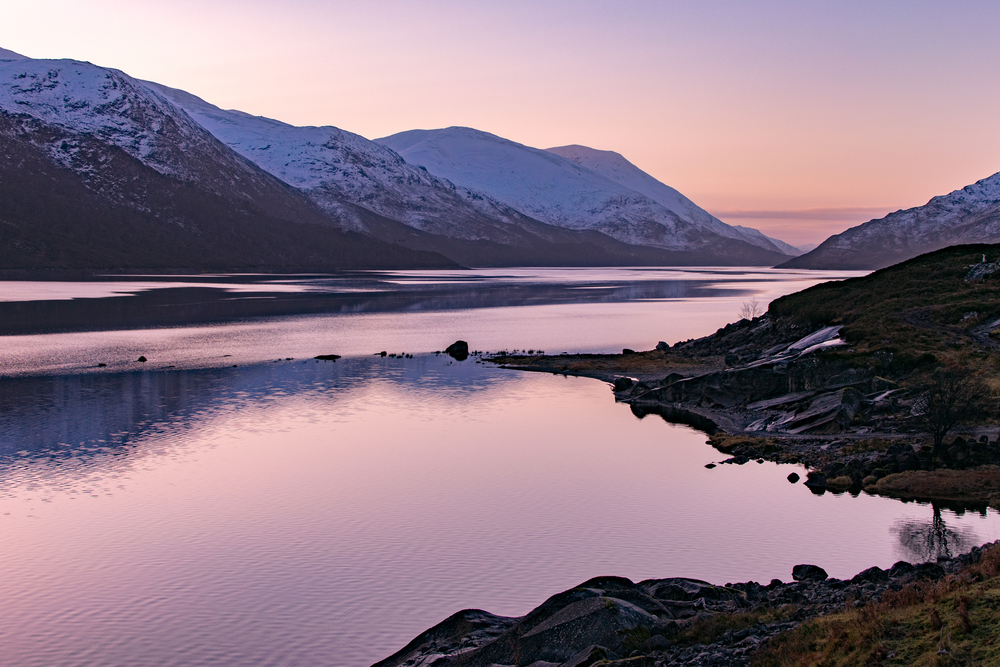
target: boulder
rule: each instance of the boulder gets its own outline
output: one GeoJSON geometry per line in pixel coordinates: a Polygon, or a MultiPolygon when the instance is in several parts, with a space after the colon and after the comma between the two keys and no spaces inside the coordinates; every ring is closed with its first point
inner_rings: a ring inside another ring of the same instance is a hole
{"type": "Polygon", "coordinates": [[[805,409],[787,413],[768,429],[780,430],[795,434],[807,434],[812,435],[841,433],[848,428],[864,404],[864,396],[854,389],[849,387],[818,395],[811,401],[805,409]]]}
{"type": "Polygon", "coordinates": [[[862,584],[867,582],[876,583],[881,583],[887,581],[889,577],[889,573],[876,566],[873,566],[856,575],[849,581],[853,584],[862,584]]]}
{"type": "Polygon", "coordinates": [[[717,586],[704,581],[684,578],[667,578],[669,579],[654,580],[640,584],[650,596],[659,600],[674,601],[693,601],[699,599],[705,599],[715,601],[733,600],[744,597],[738,590],[717,586]]]}
{"type": "Polygon", "coordinates": [[[614,379],[613,385],[614,391],[617,392],[625,391],[629,389],[634,385],[634,381],[630,378],[626,377],[620,377],[614,379]]]}
{"type": "MultiPolygon", "coordinates": [[[[572,658],[588,646],[596,644],[620,654],[630,636],[638,636],[640,627],[650,634],[660,620],[630,603],[612,597],[598,596],[574,602],[556,612],[525,632],[518,640],[511,656],[519,655],[523,665],[540,660],[562,663],[572,658]]],[[[515,664],[505,661],[500,664],[515,664]]]]}
{"type": "Polygon", "coordinates": [[[813,487],[819,489],[825,489],[827,485],[827,480],[826,475],[819,471],[811,471],[807,473],[807,478],[805,482],[805,486],[813,487]]]}
{"type": "Polygon", "coordinates": [[[795,581],[822,581],[828,578],[827,572],[821,567],[809,564],[802,564],[793,566],[792,576],[795,581]]]}
{"type": "Polygon", "coordinates": [[[143,362],[143,363],[147,361],[147,358],[144,356],[140,356],[137,360],[137,362],[143,362]]]}
{"type": "Polygon", "coordinates": [[[665,351],[669,349],[670,345],[664,341],[659,341],[656,346],[655,349],[658,351],[665,351]]]}
{"type": "Polygon", "coordinates": [[[446,348],[445,351],[448,355],[459,361],[463,361],[469,357],[469,347],[467,342],[462,340],[458,340],[446,348]]]}
{"type": "Polygon", "coordinates": [[[561,667],[589,667],[595,663],[604,660],[612,660],[614,655],[601,646],[591,645],[582,650],[577,654],[564,663],[561,667]]]}
{"type": "Polygon", "coordinates": [[[791,483],[793,484],[797,483],[800,479],[800,477],[797,473],[793,472],[787,476],[787,480],[791,483]]]}

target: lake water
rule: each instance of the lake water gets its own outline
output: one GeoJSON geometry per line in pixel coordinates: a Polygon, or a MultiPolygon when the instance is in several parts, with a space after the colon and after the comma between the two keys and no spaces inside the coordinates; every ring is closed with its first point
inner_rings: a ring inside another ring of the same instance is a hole
{"type": "MultiPolygon", "coordinates": [[[[793,564],[812,561],[839,578],[901,559],[918,560],[945,546],[956,552],[1000,536],[998,514],[935,512],[930,506],[865,496],[815,495],[784,477],[802,468],[765,463],[704,468],[723,457],[705,444],[704,434],[651,417],[638,419],[599,381],[510,371],[432,353],[460,337],[479,349],[614,350],[703,335],[734,318],[740,304],[755,295],[763,302],[816,281],[823,276],[760,271],[673,271],[667,278],[623,270],[566,270],[499,275],[403,274],[339,282],[371,297],[366,309],[130,331],[52,333],[2,337],[0,395],[0,663],[30,666],[368,665],[392,653],[422,631],[463,607],[523,615],[549,596],[594,576],[612,574],[634,579],[687,575],[716,582],[789,579],[793,564]],[[415,354],[407,359],[372,356],[381,349],[415,354]],[[310,360],[328,351],[346,355],[335,363],[310,360]]],[[[329,278],[285,281],[293,295],[326,279],[327,310],[343,305],[329,278]]],[[[12,304],[16,295],[46,286],[5,285],[12,304]]],[[[59,285],[71,299],[94,285],[59,285]]],[[[78,302],[129,299],[102,291],[78,302]]],[[[150,291],[219,288],[154,286],[150,291]]],[[[229,294],[259,296],[242,286],[229,294]]]]}

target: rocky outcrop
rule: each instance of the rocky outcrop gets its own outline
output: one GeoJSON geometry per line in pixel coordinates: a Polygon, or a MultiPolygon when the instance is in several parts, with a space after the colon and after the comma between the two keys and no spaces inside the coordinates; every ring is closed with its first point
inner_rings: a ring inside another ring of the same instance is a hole
{"type": "MultiPolygon", "coordinates": [[[[693,377],[670,375],[655,383],[616,382],[614,388],[618,399],[647,410],[657,406],[697,408],[726,412],[729,422],[739,430],[807,435],[844,433],[879,395],[895,384],[877,376],[875,368],[855,368],[842,359],[826,357],[820,353],[846,345],[838,336],[841,326],[824,327],[790,343],[780,343],[754,355],[747,344],[727,354],[727,360],[734,362],[730,368],[693,377]]],[[[766,315],[750,325],[760,329],[767,329],[769,325],[766,315]]]]}
{"type": "Polygon", "coordinates": [[[373,667],[491,667],[497,665],[533,665],[537,667],[587,667],[591,664],[658,667],[668,665],[748,665],[752,654],[775,636],[817,616],[880,600],[883,594],[921,580],[937,580],[979,561],[984,549],[975,547],[968,554],[931,563],[913,564],[901,561],[886,570],[874,566],[847,580],[831,578],[818,565],[798,565],[793,568],[791,584],[775,580],[765,585],[753,581],[719,586],[698,580],[681,578],[657,579],[635,583],[620,577],[598,577],[552,597],[525,616],[516,618],[498,617],[479,610],[467,610],[453,615],[373,667]],[[728,622],[714,622],[724,615],[728,622]]]}

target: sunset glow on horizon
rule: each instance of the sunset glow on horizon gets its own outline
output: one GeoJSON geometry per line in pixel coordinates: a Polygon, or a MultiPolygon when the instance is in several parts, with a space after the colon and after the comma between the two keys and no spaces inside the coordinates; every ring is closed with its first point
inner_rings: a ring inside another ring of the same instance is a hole
{"type": "Polygon", "coordinates": [[[42,0],[5,7],[0,46],[33,58],[71,58],[88,61],[193,93],[216,105],[301,125],[333,125],[372,139],[411,129],[468,125],[539,149],[575,143],[618,153],[730,224],[753,227],[794,244],[818,243],[832,234],[897,209],[916,206],[1000,171],[1000,88],[996,81],[1000,66],[1000,4],[984,1],[949,3],[894,1],[877,3],[711,2],[556,2],[464,3],[447,1],[354,3],[296,0],[280,3],[226,0],[149,2],[42,0]]]}

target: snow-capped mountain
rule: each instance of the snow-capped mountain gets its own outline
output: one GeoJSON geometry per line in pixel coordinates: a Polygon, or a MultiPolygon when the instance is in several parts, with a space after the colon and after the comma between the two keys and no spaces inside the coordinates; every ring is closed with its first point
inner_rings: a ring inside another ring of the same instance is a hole
{"type": "Polygon", "coordinates": [[[641,193],[693,225],[724,237],[742,240],[762,248],[792,256],[800,254],[797,248],[781,241],[766,236],[756,229],[728,225],[698,206],[675,189],[663,183],[637,167],[617,152],[600,150],[578,145],[547,148],[546,151],[563,157],[631,190],[641,193]]]}
{"type": "Polygon", "coordinates": [[[231,110],[223,110],[189,93],[150,82],[142,83],[167,98],[225,144],[272,175],[307,194],[324,209],[341,217],[357,231],[371,231],[371,222],[362,219],[347,203],[353,203],[386,218],[399,221],[413,228],[448,237],[472,240],[502,240],[510,235],[509,225],[538,224],[526,219],[517,212],[429,174],[427,170],[408,164],[395,152],[360,136],[332,126],[314,127],[297,127],[279,121],[231,110]]]}
{"type": "Polygon", "coordinates": [[[410,261],[448,264],[440,255],[433,259],[367,239],[350,238],[335,229],[336,222],[298,191],[276,179],[221,143],[177,106],[120,71],[71,60],[36,60],[12,56],[0,60],[0,209],[3,267],[32,266],[271,266],[326,267],[366,265],[377,260],[371,253],[385,250],[386,265],[410,265],[410,261]]]}
{"type": "MultiPolygon", "coordinates": [[[[572,230],[543,221],[485,192],[460,185],[432,173],[421,165],[410,164],[388,147],[335,127],[296,127],[275,120],[222,109],[186,92],[146,81],[146,85],[174,103],[224,143],[271,174],[306,193],[323,208],[344,220],[353,219],[353,229],[377,235],[391,232],[382,226],[387,218],[434,236],[399,239],[412,247],[437,250],[464,263],[476,264],[537,262],[562,264],[571,261],[586,263],[688,263],[696,260],[637,248],[585,228],[572,230]],[[364,210],[378,214],[379,220],[363,216],[364,210]],[[481,244],[473,248],[469,242],[481,244]]],[[[692,250],[691,244],[667,247],[672,250],[692,250]]],[[[696,261],[712,261],[702,254],[696,261]]],[[[768,255],[765,262],[777,259],[768,255]]]]}
{"type": "Polygon", "coordinates": [[[472,130],[441,131],[469,135],[455,150],[480,178],[455,178],[403,157],[389,147],[334,127],[298,127],[236,111],[225,111],[183,91],[136,80],[119,71],[72,60],[33,60],[4,50],[0,54],[0,186],[1,238],[20,229],[18,239],[0,247],[2,266],[59,264],[76,266],[98,252],[101,266],[214,266],[333,267],[443,265],[451,261],[471,265],[617,265],[770,264],[785,259],[767,240],[749,239],[705,213],[670,188],[680,215],[652,198],[560,156],[472,130]]]}
{"type": "Polygon", "coordinates": [[[960,244],[1000,242],[1000,172],[947,195],[934,197],[926,205],[891,213],[883,218],[870,221],[829,238],[812,251],[783,264],[781,268],[838,269],[879,269],[937,249],[960,244]]]}
{"type": "Polygon", "coordinates": [[[404,159],[456,184],[481,193],[543,222],[571,229],[599,231],[625,243],[682,251],[718,249],[720,255],[726,254],[724,248],[748,245],[771,253],[778,260],[784,255],[771,243],[749,242],[744,235],[706,213],[671,188],[657,182],[622,159],[614,162],[585,148],[540,150],[469,128],[453,127],[439,130],[413,130],[375,140],[397,151],[404,159]],[[621,183],[617,178],[630,183],[642,180],[636,173],[625,173],[624,164],[648,178],[641,186],[656,193],[659,199],[621,183]],[[598,170],[590,169],[586,162],[596,162],[598,170]]]}

